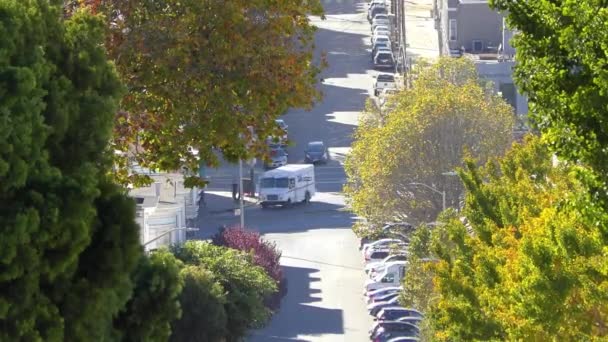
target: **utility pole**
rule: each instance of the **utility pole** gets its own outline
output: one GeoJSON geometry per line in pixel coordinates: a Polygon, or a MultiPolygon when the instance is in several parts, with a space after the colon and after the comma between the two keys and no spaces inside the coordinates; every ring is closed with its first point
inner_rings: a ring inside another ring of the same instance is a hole
{"type": "Polygon", "coordinates": [[[241,228],[245,228],[244,206],[243,191],[243,173],[242,160],[243,159],[239,158],[239,196],[240,218],[240,224],[241,228]]]}

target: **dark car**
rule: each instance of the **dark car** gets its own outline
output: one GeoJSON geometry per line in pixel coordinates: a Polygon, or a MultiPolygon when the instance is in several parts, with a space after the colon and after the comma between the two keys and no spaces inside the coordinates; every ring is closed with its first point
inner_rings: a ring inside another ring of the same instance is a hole
{"type": "Polygon", "coordinates": [[[305,150],[305,163],[315,163],[317,162],[326,163],[328,159],[328,153],[327,149],[322,141],[312,141],[314,142],[309,142],[305,150]]]}
{"type": "Polygon", "coordinates": [[[384,333],[392,332],[397,336],[406,336],[417,337],[419,334],[419,328],[411,323],[391,321],[382,321],[375,323],[370,331],[370,338],[375,339],[384,333]]]}
{"type": "Polygon", "coordinates": [[[374,4],[368,11],[367,20],[371,23],[374,17],[378,14],[388,14],[388,11],[385,5],[381,4],[374,4]]]}
{"type": "Polygon", "coordinates": [[[390,42],[382,41],[380,41],[376,43],[372,48],[371,56],[372,62],[377,53],[381,50],[389,51],[392,52],[390,42]]]}
{"type": "Polygon", "coordinates": [[[420,312],[414,309],[405,308],[397,307],[388,307],[379,311],[376,316],[376,319],[379,320],[393,321],[405,317],[412,317],[421,318],[424,316],[420,312]]]}
{"type": "Polygon", "coordinates": [[[393,292],[395,293],[390,293],[382,295],[383,296],[373,297],[370,304],[372,303],[381,302],[385,302],[390,300],[394,298],[399,296],[401,294],[398,292],[393,292]]]}
{"type": "Polygon", "coordinates": [[[394,68],[394,60],[392,52],[383,50],[379,50],[375,56],[374,59],[373,64],[374,62],[374,68],[379,69],[381,68],[386,69],[390,69],[394,68]]]}

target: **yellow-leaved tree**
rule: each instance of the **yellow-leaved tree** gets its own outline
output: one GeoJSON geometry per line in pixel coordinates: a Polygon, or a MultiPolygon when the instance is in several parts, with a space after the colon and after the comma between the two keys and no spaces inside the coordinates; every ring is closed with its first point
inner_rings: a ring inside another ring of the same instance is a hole
{"type": "Polygon", "coordinates": [[[355,133],[355,142],[345,165],[348,179],[345,191],[352,210],[373,224],[380,224],[389,221],[427,222],[434,219],[443,206],[442,192],[446,192],[448,205],[457,206],[460,192],[457,179],[445,174],[462,165],[462,157],[466,151],[482,163],[490,157],[502,155],[512,141],[512,130],[515,120],[512,108],[494,92],[489,84],[478,78],[473,62],[467,59],[440,58],[436,63],[419,63],[413,87],[403,90],[389,99],[390,110],[379,119],[376,114],[368,114],[355,133]]]}

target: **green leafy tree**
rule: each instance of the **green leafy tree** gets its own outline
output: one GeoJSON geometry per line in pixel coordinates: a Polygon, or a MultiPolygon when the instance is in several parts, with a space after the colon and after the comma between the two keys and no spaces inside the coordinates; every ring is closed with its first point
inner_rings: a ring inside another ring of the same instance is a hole
{"type": "Polygon", "coordinates": [[[217,280],[213,273],[202,266],[187,266],[181,270],[181,275],[184,280],[184,288],[180,296],[180,301],[183,313],[181,318],[173,322],[171,340],[176,342],[185,341],[195,342],[222,341],[227,334],[230,328],[227,324],[228,318],[224,307],[227,301],[226,297],[228,296],[221,284],[217,280]]]}
{"type": "Polygon", "coordinates": [[[139,264],[133,275],[135,286],[132,296],[119,316],[114,320],[115,340],[128,341],[167,341],[171,335],[171,323],[180,318],[182,312],[180,308],[180,295],[184,281],[181,274],[182,262],[177,260],[169,250],[162,249],[154,252],[148,256],[142,256],[139,264]]]}
{"type": "Polygon", "coordinates": [[[134,217],[134,203],[105,177],[109,169],[108,143],[111,139],[113,119],[121,93],[121,86],[113,66],[108,61],[102,44],[105,30],[101,19],[84,11],[77,11],[68,19],[63,18],[59,1],[27,0],[1,0],[0,5],[0,137],[0,225],[3,229],[0,245],[0,341],[52,341],[107,340],[112,333],[112,321],[130,297],[133,285],[129,278],[141,254],[134,217]]]}
{"type": "MultiPolygon", "coordinates": [[[[266,274],[264,269],[254,264],[251,255],[229,248],[216,246],[202,241],[188,241],[185,245],[174,247],[174,252],[177,258],[181,260],[187,265],[197,266],[208,270],[214,275],[226,294],[226,302],[223,306],[227,316],[227,341],[238,341],[244,337],[248,329],[260,327],[268,321],[270,310],[264,306],[264,299],[269,295],[277,290],[275,281],[266,274]]],[[[184,335],[188,332],[180,332],[184,335]]],[[[195,319],[193,316],[188,319],[195,319]]]]}
{"type": "Polygon", "coordinates": [[[438,298],[429,309],[436,338],[442,340],[585,340],[602,339],[607,337],[608,297],[605,290],[608,285],[608,261],[605,253],[606,237],[602,227],[608,216],[599,201],[587,191],[587,183],[579,180],[589,174],[589,169],[579,165],[566,163],[553,164],[551,150],[537,138],[529,138],[524,145],[516,147],[501,160],[480,168],[470,159],[461,175],[467,189],[467,195],[464,213],[469,223],[465,225],[459,220],[446,221],[443,239],[433,238],[431,251],[440,261],[433,265],[434,284],[438,298]]]}
{"type": "MultiPolygon", "coordinates": [[[[109,36],[106,45],[128,89],[128,93],[122,100],[122,110],[116,117],[114,148],[125,153],[117,161],[119,178],[128,177],[125,169],[129,157],[143,166],[165,170],[176,170],[183,167],[196,172],[201,161],[208,165],[217,165],[219,161],[214,149],[222,151],[227,160],[235,161],[240,157],[260,156],[266,151],[265,140],[270,135],[280,133],[273,120],[292,107],[309,107],[321,96],[316,87],[321,66],[313,61],[314,28],[310,22],[308,15],[322,15],[323,9],[319,0],[302,1],[246,0],[221,1],[205,0],[134,1],[99,0],[80,2],[105,14],[109,36]],[[258,138],[249,148],[252,137],[258,138]]],[[[67,8],[77,7],[75,1],[68,1],[67,8]]],[[[129,181],[138,181],[137,177],[130,177],[129,181]]],[[[197,178],[189,178],[187,182],[193,182],[197,178]]]]}
{"type": "MultiPolygon", "coordinates": [[[[514,73],[514,77],[519,89],[529,96],[531,122],[543,133],[543,137],[555,153],[569,160],[588,164],[605,183],[608,172],[608,148],[608,133],[605,122],[608,85],[608,80],[605,70],[608,65],[608,47],[605,43],[608,39],[608,33],[605,29],[608,13],[605,3],[591,0],[571,1],[554,1],[548,0],[530,1],[494,0],[490,4],[501,10],[508,11],[508,22],[517,32],[511,43],[516,49],[517,62],[514,73]]],[[[605,190],[597,189],[599,194],[605,194],[605,190]]]]}
{"type": "Polygon", "coordinates": [[[462,164],[462,158],[466,150],[482,162],[493,156],[502,155],[511,142],[514,117],[511,108],[498,96],[485,87],[478,78],[473,63],[466,59],[443,58],[432,64],[421,63],[413,87],[395,95],[388,101],[392,111],[380,114],[376,112],[368,119],[364,119],[355,134],[355,142],[345,164],[348,180],[345,190],[349,203],[355,213],[365,218],[372,224],[380,225],[387,221],[430,222],[442,208],[442,195],[429,189],[425,185],[448,193],[448,204],[457,202],[459,191],[456,180],[442,174],[453,170],[462,164]]]}

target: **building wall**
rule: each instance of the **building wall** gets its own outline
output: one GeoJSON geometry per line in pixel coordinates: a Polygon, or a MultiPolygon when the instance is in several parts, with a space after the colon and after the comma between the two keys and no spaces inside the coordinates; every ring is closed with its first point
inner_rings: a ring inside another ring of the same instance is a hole
{"type": "Polygon", "coordinates": [[[467,52],[473,51],[473,40],[478,40],[482,41],[482,48],[486,49],[488,45],[498,46],[503,41],[502,30],[502,16],[497,12],[491,9],[488,4],[483,3],[461,3],[458,7],[458,11],[451,11],[450,17],[456,19],[457,25],[457,41],[449,41],[450,49],[457,49],[463,46],[467,52]]]}
{"type": "Polygon", "coordinates": [[[526,115],[528,111],[527,98],[518,92],[512,78],[512,69],[514,65],[514,61],[476,61],[475,64],[480,77],[491,81],[494,83],[495,91],[501,92],[506,101],[514,107],[514,112],[519,116],[526,115]],[[510,89],[512,89],[512,95],[511,93],[510,89]]]}

